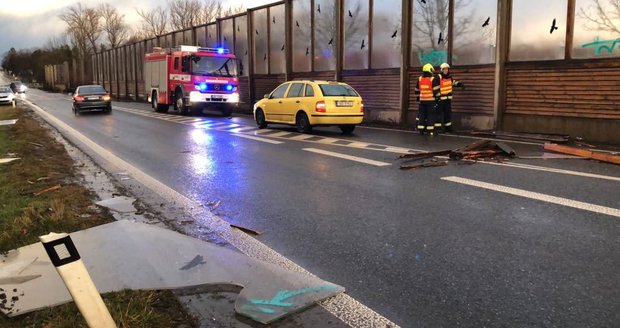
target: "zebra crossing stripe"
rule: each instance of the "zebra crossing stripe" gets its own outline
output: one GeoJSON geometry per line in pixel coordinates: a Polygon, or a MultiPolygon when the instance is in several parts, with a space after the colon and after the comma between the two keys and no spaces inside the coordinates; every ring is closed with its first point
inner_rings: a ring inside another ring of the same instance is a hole
{"type": "Polygon", "coordinates": [[[275,132],[277,133],[269,134],[268,137],[280,137],[286,135],[290,134],[288,133],[290,132],[275,132]]]}
{"type": "Polygon", "coordinates": [[[338,141],[338,139],[330,138],[324,138],[321,140],[316,141],[319,143],[326,144],[332,144],[338,141]]]}
{"type": "Polygon", "coordinates": [[[295,136],[288,139],[295,140],[304,140],[314,137],[311,135],[299,134],[295,136]]]}

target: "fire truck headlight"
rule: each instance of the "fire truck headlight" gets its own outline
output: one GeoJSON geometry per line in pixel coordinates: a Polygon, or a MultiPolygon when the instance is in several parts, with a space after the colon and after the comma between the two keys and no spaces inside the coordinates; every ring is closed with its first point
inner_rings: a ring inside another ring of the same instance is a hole
{"type": "Polygon", "coordinates": [[[190,102],[196,102],[202,100],[200,92],[196,91],[191,91],[189,96],[190,102]]]}
{"type": "Polygon", "coordinates": [[[236,93],[232,93],[229,99],[229,102],[236,103],[240,102],[239,101],[239,94],[235,92],[236,93]]]}

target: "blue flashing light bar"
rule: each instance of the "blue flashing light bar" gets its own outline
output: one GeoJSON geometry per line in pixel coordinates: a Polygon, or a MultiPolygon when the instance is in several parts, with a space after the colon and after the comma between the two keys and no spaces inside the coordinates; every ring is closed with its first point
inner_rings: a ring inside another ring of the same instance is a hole
{"type": "Polygon", "coordinates": [[[229,84],[227,85],[226,86],[226,90],[228,91],[232,91],[233,89],[233,85],[229,84]]]}

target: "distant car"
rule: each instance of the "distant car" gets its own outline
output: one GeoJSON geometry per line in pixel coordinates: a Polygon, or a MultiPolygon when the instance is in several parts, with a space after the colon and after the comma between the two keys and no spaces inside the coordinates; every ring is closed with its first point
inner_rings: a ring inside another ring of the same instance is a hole
{"type": "Polygon", "coordinates": [[[18,81],[13,81],[10,85],[14,93],[25,93],[27,89],[27,86],[22,83],[21,81],[17,80],[18,81]]]}
{"type": "Polygon", "coordinates": [[[111,98],[107,91],[101,85],[84,85],[82,86],[78,86],[73,96],[73,104],[72,108],[75,115],[77,115],[82,112],[91,111],[102,111],[107,114],[111,113],[112,108],[111,103],[111,98]]]}
{"type": "Polygon", "coordinates": [[[258,128],[266,128],[269,123],[281,123],[295,126],[299,132],[310,132],[314,126],[322,126],[337,125],[344,134],[352,134],[357,124],[361,123],[364,117],[364,112],[362,98],[352,87],[345,83],[337,82],[300,80],[285,82],[254,105],[254,117],[258,128]]]}
{"type": "Polygon", "coordinates": [[[7,104],[14,104],[15,100],[15,95],[11,89],[11,88],[6,86],[2,86],[1,88],[0,86],[0,104],[4,105],[7,104]]]}

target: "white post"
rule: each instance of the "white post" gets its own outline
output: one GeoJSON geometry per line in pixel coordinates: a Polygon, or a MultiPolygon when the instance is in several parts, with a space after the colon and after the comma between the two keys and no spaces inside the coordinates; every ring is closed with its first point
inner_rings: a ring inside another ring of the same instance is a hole
{"type": "Polygon", "coordinates": [[[76,304],[90,328],[117,328],[114,322],[93,282],[70,237],[67,233],[49,233],[51,234],[39,237],[49,257],[65,284],[76,304]]]}

